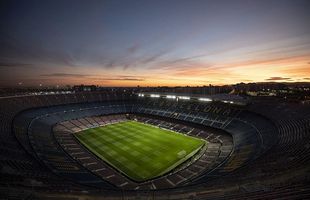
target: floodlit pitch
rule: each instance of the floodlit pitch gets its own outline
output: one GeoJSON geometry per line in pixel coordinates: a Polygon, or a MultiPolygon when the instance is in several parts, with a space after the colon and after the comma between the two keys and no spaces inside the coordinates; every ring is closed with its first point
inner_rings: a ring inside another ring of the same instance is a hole
{"type": "Polygon", "coordinates": [[[85,130],[75,134],[76,138],[93,153],[106,162],[133,180],[139,182],[148,180],[162,175],[170,171],[197,153],[199,150],[206,142],[203,140],[178,133],[135,121],[127,121],[86,130],[85,130]]]}

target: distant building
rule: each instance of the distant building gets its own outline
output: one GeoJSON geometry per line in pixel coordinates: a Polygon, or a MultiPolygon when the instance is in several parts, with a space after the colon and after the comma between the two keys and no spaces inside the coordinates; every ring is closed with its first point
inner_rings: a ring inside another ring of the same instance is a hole
{"type": "Polygon", "coordinates": [[[97,90],[97,86],[93,85],[85,85],[81,84],[83,85],[77,85],[73,86],[73,90],[77,92],[82,92],[95,91],[97,90]]]}

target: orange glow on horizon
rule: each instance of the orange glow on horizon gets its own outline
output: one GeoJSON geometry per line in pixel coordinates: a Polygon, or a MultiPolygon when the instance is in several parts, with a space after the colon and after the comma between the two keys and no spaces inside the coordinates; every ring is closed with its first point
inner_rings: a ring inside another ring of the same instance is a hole
{"type": "Polygon", "coordinates": [[[228,85],[243,82],[268,82],[272,81],[287,82],[310,82],[310,55],[303,55],[301,56],[295,56],[284,58],[276,58],[260,60],[247,60],[228,63],[216,63],[212,65],[208,65],[202,62],[195,62],[188,65],[185,64],[181,65],[176,64],[168,67],[165,65],[159,65],[156,67],[144,69],[110,69],[107,74],[105,69],[92,67],[78,68],[74,69],[75,74],[70,67],[64,68],[62,73],[57,73],[50,76],[40,76],[36,79],[24,76],[16,82],[23,82],[24,85],[38,85],[41,83],[44,85],[66,85],[89,84],[111,87],[125,87],[148,86],[152,87],[163,86],[200,86],[212,84],[213,85],[228,85]],[[271,77],[277,77],[276,79],[271,77]]]}

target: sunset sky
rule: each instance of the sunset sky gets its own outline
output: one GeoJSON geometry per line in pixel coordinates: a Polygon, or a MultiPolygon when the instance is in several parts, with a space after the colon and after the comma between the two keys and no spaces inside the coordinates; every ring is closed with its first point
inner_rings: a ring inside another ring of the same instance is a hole
{"type": "Polygon", "coordinates": [[[267,81],[310,82],[310,0],[256,0],[241,1],[231,0],[224,1],[192,0],[151,0],[96,1],[92,0],[55,0],[19,1],[9,0],[0,2],[0,86],[37,85],[95,84],[105,86],[192,86],[213,84],[217,85],[230,84],[241,82],[262,82],[267,81]]]}

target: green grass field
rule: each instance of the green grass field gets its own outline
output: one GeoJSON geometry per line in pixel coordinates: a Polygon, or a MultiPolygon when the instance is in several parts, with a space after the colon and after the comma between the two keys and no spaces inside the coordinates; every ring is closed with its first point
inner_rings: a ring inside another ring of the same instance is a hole
{"type": "Polygon", "coordinates": [[[134,121],[127,121],[86,130],[75,134],[76,138],[93,153],[133,180],[139,182],[154,178],[164,174],[168,172],[195,154],[205,143],[203,140],[177,133],[172,131],[161,129],[157,127],[134,121]]]}

